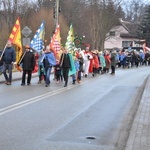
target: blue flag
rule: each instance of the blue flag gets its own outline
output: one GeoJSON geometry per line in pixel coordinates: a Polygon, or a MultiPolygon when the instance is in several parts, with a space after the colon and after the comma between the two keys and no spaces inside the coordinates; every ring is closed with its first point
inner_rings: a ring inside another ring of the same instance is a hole
{"type": "Polygon", "coordinates": [[[34,36],[30,43],[30,47],[34,50],[38,52],[40,52],[42,49],[43,51],[44,41],[45,28],[45,24],[43,21],[42,23],[34,36]]]}

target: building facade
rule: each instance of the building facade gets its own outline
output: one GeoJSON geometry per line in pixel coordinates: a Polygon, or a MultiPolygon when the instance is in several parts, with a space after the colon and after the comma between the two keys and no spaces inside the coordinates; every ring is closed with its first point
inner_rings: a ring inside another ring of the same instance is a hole
{"type": "Polygon", "coordinates": [[[124,21],[121,18],[120,20],[120,24],[112,28],[109,32],[110,33],[107,33],[105,42],[104,43],[104,49],[106,49],[110,50],[116,48],[116,49],[120,49],[120,50],[124,48],[122,47],[141,47],[142,45],[140,43],[139,39],[136,34],[136,31],[138,24],[128,22],[124,21]]]}

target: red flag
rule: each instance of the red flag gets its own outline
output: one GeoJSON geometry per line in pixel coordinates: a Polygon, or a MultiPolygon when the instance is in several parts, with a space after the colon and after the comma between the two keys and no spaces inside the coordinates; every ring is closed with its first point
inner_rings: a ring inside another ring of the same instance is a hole
{"type": "Polygon", "coordinates": [[[51,38],[50,47],[54,54],[57,59],[61,58],[60,57],[61,44],[60,40],[61,42],[60,33],[60,25],[58,25],[55,30],[53,37],[51,38]]]}

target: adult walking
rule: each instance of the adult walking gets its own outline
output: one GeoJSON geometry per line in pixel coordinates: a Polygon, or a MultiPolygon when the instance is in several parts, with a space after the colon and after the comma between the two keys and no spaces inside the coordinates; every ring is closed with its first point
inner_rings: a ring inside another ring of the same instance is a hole
{"type": "Polygon", "coordinates": [[[115,75],[115,71],[116,63],[116,50],[113,50],[111,53],[110,59],[111,61],[111,73],[109,74],[114,75],[115,75]]]}
{"type": "Polygon", "coordinates": [[[12,79],[12,73],[13,65],[15,64],[16,58],[16,54],[14,48],[13,49],[11,41],[8,41],[6,45],[6,47],[3,52],[2,54],[2,58],[1,56],[0,59],[3,63],[3,73],[5,80],[5,84],[7,85],[11,85],[12,79]],[[8,75],[7,73],[8,71],[8,75]]]}
{"type": "MultiPolygon", "coordinates": [[[[4,61],[0,60],[0,75],[2,75],[3,67],[3,62],[4,61]]],[[[2,53],[1,49],[0,52],[0,58],[2,54],[2,53]]]]}
{"type": "Polygon", "coordinates": [[[60,65],[62,68],[63,75],[64,79],[65,82],[64,87],[67,87],[68,82],[69,70],[71,68],[71,64],[70,57],[68,53],[68,50],[67,49],[63,49],[63,52],[60,59],[60,65]]]}
{"type": "Polygon", "coordinates": [[[22,81],[21,86],[24,86],[26,83],[26,73],[27,75],[27,85],[30,85],[31,84],[32,72],[34,70],[35,64],[35,56],[31,50],[30,49],[29,45],[26,45],[25,47],[25,51],[22,55],[19,61],[18,65],[22,64],[23,73],[22,74],[22,81]]]}
{"type": "Polygon", "coordinates": [[[56,59],[54,55],[54,54],[50,48],[50,46],[47,46],[45,52],[45,54],[43,62],[44,65],[46,78],[45,85],[47,88],[50,84],[50,78],[52,67],[56,65],[56,59]]]}
{"type": "Polygon", "coordinates": [[[85,75],[83,76],[87,77],[89,72],[90,62],[91,59],[92,61],[93,57],[89,49],[91,47],[87,46],[85,50],[84,57],[84,62],[85,66],[84,67],[84,71],[85,75]]]}

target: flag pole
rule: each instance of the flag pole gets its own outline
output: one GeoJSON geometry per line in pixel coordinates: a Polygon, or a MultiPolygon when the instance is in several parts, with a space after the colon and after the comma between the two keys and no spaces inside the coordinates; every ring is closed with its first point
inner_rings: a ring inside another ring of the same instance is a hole
{"type": "Polygon", "coordinates": [[[7,44],[6,44],[4,48],[0,57],[0,61],[1,60],[4,54],[7,44]]]}
{"type": "Polygon", "coordinates": [[[17,64],[20,65],[20,64],[24,57],[26,53],[26,50],[20,59],[17,64]]]}

